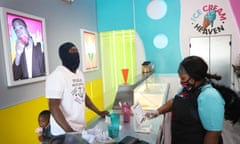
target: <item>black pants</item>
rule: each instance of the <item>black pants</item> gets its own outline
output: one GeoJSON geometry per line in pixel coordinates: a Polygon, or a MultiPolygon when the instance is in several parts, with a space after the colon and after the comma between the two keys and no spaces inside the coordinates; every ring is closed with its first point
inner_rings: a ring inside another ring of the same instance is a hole
{"type": "Polygon", "coordinates": [[[220,136],[218,144],[223,144],[223,140],[222,136],[220,136]]]}

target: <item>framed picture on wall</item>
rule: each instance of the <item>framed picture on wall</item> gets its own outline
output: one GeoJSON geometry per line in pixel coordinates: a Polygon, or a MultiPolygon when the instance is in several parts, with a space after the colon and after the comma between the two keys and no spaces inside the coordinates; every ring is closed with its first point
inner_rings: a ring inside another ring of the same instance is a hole
{"type": "Polygon", "coordinates": [[[91,71],[99,69],[98,51],[98,47],[97,42],[98,38],[97,37],[97,33],[95,32],[84,29],[80,29],[81,37],[81,64],[83,72],[91,71]]]}
{"type": "Polygon", "coordinates": [[[6,71],[7,81],[8,86],[14,86],[26,84],[40,81],[45,80],[46,75],[49,73],[48,68],[47,51],[47,47],[45,27],[45,19],[40,17],[10,9],[1,7],[0,9],[1,15],[1,25],[3,44],[4,55],[6,71]]]}

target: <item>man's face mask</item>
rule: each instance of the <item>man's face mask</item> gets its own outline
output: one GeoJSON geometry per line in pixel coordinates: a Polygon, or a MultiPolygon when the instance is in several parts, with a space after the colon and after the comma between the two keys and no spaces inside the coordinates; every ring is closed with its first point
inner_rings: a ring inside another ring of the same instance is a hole
{"type": "Polygon", "coordinates": [[[68,53],[68,55],[67,53],[62,61],[64,66],[65,66],[72,71],[75,71],[79,66],[80,62],[79,53],[68,53]]]}
{"type": "Polygon", "coordinates": [[[78,51],[75,50],[75,48],[76,49],[74,44],[70,43],[64,43],[66,44],[62,45],[59,52],[61,60],[62,60],[62,64],[66,67],[71,71],[77,71],[75,70],[79,67],[80,61],[80,59],[78,51]],[[70,52],[72,51],[74,50],[74,51],[75,52],[70,52]]]}

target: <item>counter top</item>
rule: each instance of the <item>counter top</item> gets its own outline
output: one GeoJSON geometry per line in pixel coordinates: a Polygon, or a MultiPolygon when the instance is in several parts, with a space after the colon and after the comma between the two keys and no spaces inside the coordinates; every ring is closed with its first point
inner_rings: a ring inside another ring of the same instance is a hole
{"type": "MultiPolygon", "coordinates": [[[[160,133],[160,127],[162,123],[163,117],[164,116],[158,116],[157,118],[149,120],[147,120],[145,124],[151,124],[152,126],[152,128],[150,132],[148,133],[143,133],[135,132],[134,129],[134,118],[132,115],[130,122],[128,123],[124,123],[121,115],[120,119],[121,117],[120,122],[121,120],[120,127],[119,136],[116,138],[115,138],[108,142],[98,142],[95,144],[116,144],[121,141],[121,140],[127,136],[131,136],[136,138],[139,140],[144,141],[150,144],[155,144],[159,141],[160,133]]],[[[90,144],[85,140],[84,140],[81,133],[79,132],[71,132],[73,133],[68,133],[64,135],[61,135],[56,137],[52,140],[51,144],[60,144],[58,143],[65,144],[90,144]]],[[[107,130],[105,123],[103,118],[100,118],[88,125],[88,129],[92,129],[93,128],[97,125],[99,128],[99,126],[103,129],[101,130],[107,130]]]]}
{"type": "Polygon", "coordinates": [[[153,74],[153,70],[152,72],[144,73],[137,75],[131,85],[133,89],[135,88],[145,80],[153,74]]]}
{"type": "MultiPolygon", "coordinates": [[[[121,114],[120,122],[121,120],[119,135],[118,137],[114,139],[117,142],[121,141],[124,137],[128,136],[132,136],[141,140],[148,142],[150,144],[156,144],[159,135],[161,123],[162,123],[163,116],[161,115],[156,118],[149,120],[146,121],[146,124],[150,124],[152,125],[152,129],[150,133],[143,133],[135,132],[134,129],[134,118],[135,117],[131,116],[131,119],[129,123],[124,123],[121,114]]],[[[89,127],[89,128],[93,128],[95,126],[100,124],[100,125],[104,123],[104,119],[102,118],[101,118],[96,121],[90,124],[89,127]]]]}

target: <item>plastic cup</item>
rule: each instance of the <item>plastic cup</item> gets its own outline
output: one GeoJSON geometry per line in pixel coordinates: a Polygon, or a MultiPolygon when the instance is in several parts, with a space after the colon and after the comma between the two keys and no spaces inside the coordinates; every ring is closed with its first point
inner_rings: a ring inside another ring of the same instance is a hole
{"type": "Polygon", "coordinates": [[[128,71],[130,71],[126,68],[124,68],[123,70],[122,68],[122,73],[124,81],[124,84],[127,84],[128,82],[128,71]]]}
{"type": "Polygon", "coordinates": [[[122,113],[123,117],[123,121],[126,123],[130,122],[131,114],[131,106],[127,104],[123,104],[121,108],[122,113]]]}
{"type": "Polygon", "coordinates": [[[113,138],[117,138],[119,136],[119,132],[120,120],[120,115],[115,113],[111,113],[110,115],[111,121],[111,125],[108,126],[108,133],[109,137],[113,138]]]}

